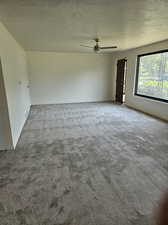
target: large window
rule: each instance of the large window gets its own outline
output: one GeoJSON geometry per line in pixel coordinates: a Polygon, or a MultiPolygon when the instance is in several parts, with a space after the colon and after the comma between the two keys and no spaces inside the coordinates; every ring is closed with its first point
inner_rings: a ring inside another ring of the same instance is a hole
{"type": "Polygon", "coordinates": [[[166,51],[158,52],[141,55],[138,56],[137,67],[137,73],[135,90],[135,94],[139,96],[150,98],[157,100],[168,102],[168,50],[166,51]]]}

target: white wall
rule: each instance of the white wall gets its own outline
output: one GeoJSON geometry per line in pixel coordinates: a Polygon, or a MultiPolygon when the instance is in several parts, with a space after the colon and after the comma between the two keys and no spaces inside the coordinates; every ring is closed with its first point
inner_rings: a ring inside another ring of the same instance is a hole
{"type": "Polygon", "coordinates": [[[156,101],[156,100],[149,99],[134,95],[134,91],[136,72],[136,65],[137,55],[145,53],[157,51],[165,49],[168,49],[168,41],[158,43],[139,48],[123,52],[117,53],[114,55],[113,76],[113,98],[115,98],[115,94],[116,74],[116,70],[117,60],[126,57],[128,61],[127,65],[126,86],[126,105],[133,107],[133,108],[141,110],[145,112],[161,118],[164,119],[168,120],[168,103],[156,101]]]}
{"type": "Polygon", "coordinates": [[[79,102],[100,101],[111,100],[111,90],[112,58],[111,54],[102,55],[104,54],[70,53],[63,53],[41,52],[27,52],[30,80],[30,86],[31,100],[32,104],[42,104],[65,103],[79,102]]]}
{"type": "Polygon", "coordinates": [[[13,38],[3,25],[4,24],[0,23],[0,55],[2,64],[2,68],[5,86],[8,106],[9,116],[11,131],[12,135],[13,145],[15,147],[21,132],[22,128],[27,117],[30,105],[29,90],[27,87],[28,85],[27,67],[26,62],[26,56],[24,51],[22,48],[13,38]]]}

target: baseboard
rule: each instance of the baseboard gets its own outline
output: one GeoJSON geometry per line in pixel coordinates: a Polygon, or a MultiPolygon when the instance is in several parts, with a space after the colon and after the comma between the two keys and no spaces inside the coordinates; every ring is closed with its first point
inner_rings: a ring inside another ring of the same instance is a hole
{"type": "Polygon", "coordinates": [[[10,151],[14,149],[13,147],[9,145],[10,146],[2,146],[0,147],[0,151],[9,151],[10,149],[10,151]]]}
{"type": "Polygon", "coordinates": [[[15,145],[14,146],[14,150],[15,150],[19,141],[20,140],[23,129],[28,119],[30,112],[31,104],[27,110],[26,115],[25,121],[24,119],[21,129],[20,127],[20,133],[15,145]]]}
{"type": "Polygon", "coordinates": [[[150,113],[146,112],[143,110],[138,109],[132,106],[125,104],[124,106],[128,107],[129,108],[142,113],[152,117],[158,120],[165,121],[163,122],[168,122],[168,118],[167,120],[165,119],[150,113]]]}
{"type": "Polygon", "coordinates": [[[32,104],[31,107],[33,106],[48,105],[56,105],[71,104],[80,104],[85,103],[83,104],[88,103],[109,103],[109,102],[113,103],[115,101],[111,100],[103,100],[101,101],[88,101],[74,102],[60,103],[48,103],[36,104],[32,104]]]}

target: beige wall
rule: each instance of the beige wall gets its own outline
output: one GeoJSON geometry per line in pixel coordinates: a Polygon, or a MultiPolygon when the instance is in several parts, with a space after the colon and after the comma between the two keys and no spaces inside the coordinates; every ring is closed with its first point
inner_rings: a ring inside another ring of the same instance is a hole
{"type": "Polygon", "coordinates": [[[0,61],[0,150],[5,150],[12,149],[12,144],[11,131],[10,127],[9,118],[7,102],[5,89],[3,76],[2,72],[2,68],[1,63],[0,61]]]}
{"type": "Polygon", "coordinates": [[[24,51],[22,48],[13,38],[3,25],[4,24],[0,23],[0,55],[2,64],[2,68],[7,99],[9,115],[10,124],[12,136],[13,146],[15,147],[21,132],[22,128],[27,117],[30,105],[29,92],[28,87],[27,89],[28,84],[28,80],[26,60],[26,56],[24,51]]]}
{"type": "Polygon", "coordinates": [[[103,54],[72,53],[32,52],[27,52],[30,80],[30,86],[31,100],[32,104],[43,104],[62,103],[83,102],[100,101],[111,100],[111,96],[112,92],[111,90],[112,58],[110,54],[103,55],[103,54]]]}
{"type": "Polygon", "coordinates": [[[137,55],[145,53],[157,51],[165,49],[168,49],[168,41],[164,41],[166,42],[162,42],[143,47],[123,52],[117,53],[114,55],[113,76],[112,74],[113,80],[113,89],[112,87],[113,93],[113,98],[115,97],[115,93],[116,75],[116,68],[117,60],[126,57],[128,61],[127,65],[126,86],[126,103],[127,105],[153,115],[168,120],[168,103],[162,102],[137,96],[134,95],[134,91],[136,72],[136,65],[137,55]]]}

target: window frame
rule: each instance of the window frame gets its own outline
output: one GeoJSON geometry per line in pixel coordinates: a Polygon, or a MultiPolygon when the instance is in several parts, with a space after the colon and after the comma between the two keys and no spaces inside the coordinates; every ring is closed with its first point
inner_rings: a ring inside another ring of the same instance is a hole
{"type": "Polygon", "coordinates": [[[136,72],[135,84],[134,95],[137,96],[145,98],[154,100],[162,102],[168,103],[168,100],[160,98],[150,96],[141,94],[138,94],[138,88],[139,74],[140,58],[144,56],[152,55],[161,53],[168,52],[168,49],[164,49],[166,50],[163,50],[152,52],[147,53],[143,54],[137,55],[136,72]]]}

